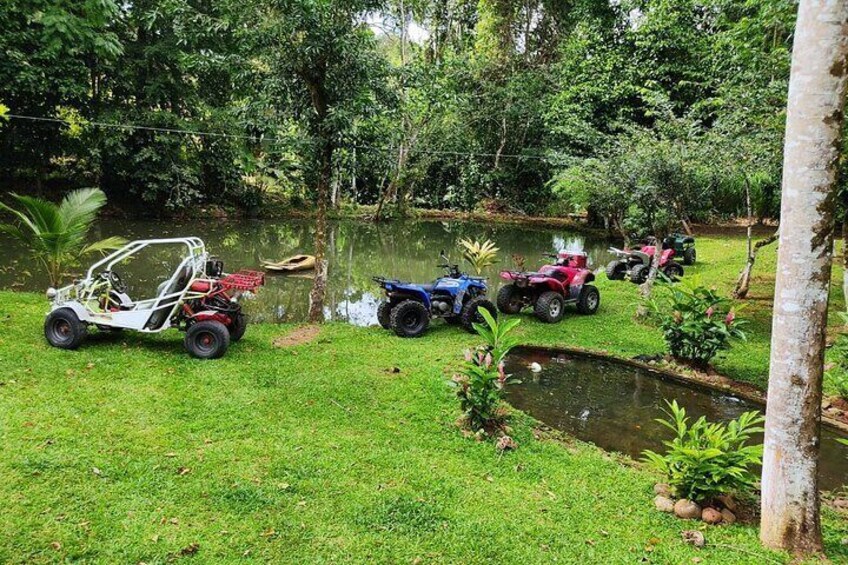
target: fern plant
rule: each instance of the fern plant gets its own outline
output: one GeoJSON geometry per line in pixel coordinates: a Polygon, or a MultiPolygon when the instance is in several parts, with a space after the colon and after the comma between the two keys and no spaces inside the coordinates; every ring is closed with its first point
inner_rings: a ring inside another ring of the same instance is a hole
{"type": "Polygon", "coordinates": [[[482,242],[478,240],[472,240],[464,238],[459,241],[464,257],[476,272],[480,276],[485,268],[498,262],[497,258],[497,254],[500,249],[490,240],[482,242]]]}
{"type": "Polygon", "coordinates": [[[643,451],[644,457],[648,464],[665,475],[676,496],[699,502],[709,500],[719,495],[751,488],[757,479],[751,468],[762,463],[763,444],[747,445],[752,435],[763,431],[764,417],[757,411],[744,412],[739,418],[726,424],[708,422],[704,416],[691,423],[686,411],[674,401],[668,403],[667,418],[656,420],[674,432],[675,436],[672,440],[663,442],[668,451],[662,455],[650,450],[643,451]]]}
{"type": "Polygon", "coordinates": [[[65,269],[78,264],[80,259],[86,255],[115,249],[125,244],[125,240],[117,236],[87,244],[87,235],[98,212],[106,202],[105,194],[99,189],[91,188],[72,191],[58,204],[34,197],[10,194],[17,203],[18,209],[0,202],[0,208],[14,216],[17,222],[0,224],[0,231],[19,241],[30,250],[31,256],[45,267],[52,287],[58,285],[65,269]]]}

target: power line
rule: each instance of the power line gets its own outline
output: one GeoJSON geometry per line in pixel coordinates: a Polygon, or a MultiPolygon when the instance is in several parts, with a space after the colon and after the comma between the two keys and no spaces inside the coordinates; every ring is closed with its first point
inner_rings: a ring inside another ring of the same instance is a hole
{"type": "MultiPolygon", "coordinates": [[[[268,143],[286,143],[292,141],[292,138],[264,137],[247,135],[163,127],[84,120],[83,124],[87,126],[135,131],[147,131],[161,133],[232,139],[268,143]]],[[[479,152],[467,152],[413,148],[411,152],[431,155],[452,156],[457,157],[461,156],[474,157],[538,160],[552,163],[556,162],[548,156],[535,154],[515,154],[479,152]]],[[[63,125],[70,125],[68,121],[59,118],[14,114],[6,114],[6,118],[30,121],[53,123],[63,125]]],[[[341,147],[374,151],[390,152],[397,149],[391,146],[385,147],[357,144],[340,144],[341,147]]]]}

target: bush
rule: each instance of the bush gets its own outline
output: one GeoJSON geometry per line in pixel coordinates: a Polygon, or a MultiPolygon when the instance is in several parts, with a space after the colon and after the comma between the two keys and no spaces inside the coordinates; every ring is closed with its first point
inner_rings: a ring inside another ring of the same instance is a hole
{"type": "Polygon", "coordinates": [[[516,319],[498,321],[484,308],[479,309],[487,324],[475,324],[475,328],[486,341],[486,345],[482,345],[473,350],[466,350],[464,368],[452,378],[449,384],[455,388],[466,423],[471,429],[490,431],[503,425],[504,417],[501,402],[507,385],[519,382],[504,371],[504,358],[517,343],[510,333],[521,320],[516,319]]]}
{"type": "Polygon", "coordinates": [[[831,348],[831,354],[834,360],[833,368],[825,372],[826,377],[841,398],[848,400],[848,336],[841,334],[837,339],[831,348]]]}
{"type": "Polygon", "coordinates": [[[645,460],[653,467],[666,475],[668,482],[676,496],[699,502],[707,501],[719,495],[750,489],[758,477],[750,469],[762,463],[763,444],[745,445],[752,435],[763,431],[764,417],[757,411],[747,412],[727,424],[708,422],[703,416],[690,425],[685,409],[673,401],[668,404],[668,419],[656,420],[676,433],[674,440],[662,442],[668,449],[663,456],[647,449],[644,453],[645,460]]]}
{"type": "Polygon", "coordinates": [[[709,289],[700,284],[700,278],[694,277],[688,281],[675,284],[661,283],[661,291],[656,299],[651,302],[652,309],[659,321],[662,332],[671,354],[674,358],[693,362],[700,366],[706,366],[719,351],[729,349],[731,340],[736,339],[744,340],[746,336],[740,328],[746,322],[737,318],[734,310],[728,307],[730,300],[718,297],[714,289],[709,289]]]}

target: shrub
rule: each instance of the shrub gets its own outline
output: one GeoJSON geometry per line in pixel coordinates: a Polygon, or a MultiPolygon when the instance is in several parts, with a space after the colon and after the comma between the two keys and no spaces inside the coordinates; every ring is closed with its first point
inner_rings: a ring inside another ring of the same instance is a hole
{"type": "Polygon", "coordinates": [[[749,489],[755,482],[757,477],[750,468],[762,463],[763,444],[745,445],[752,435],[762,431],[763,416],[757,411],[746,412],[737,419],[726,424],[709,422],[703,416],[691,424],[684,408],[673,401],[668,404],[668,419],[656,419],[675,433],[674,439],[662,442],[668,448],[664,456],[649,450],[644,451],[644,456],[649,465],[665,474],[675,495],[695,501],[707,501],[719,495],[749,489]]]}
{"type": "Polygon", "coordinates": [[[464,258],[475,270],[477,275],[481,275],[484,268],[497,263],[497,253],[499,250],[491,240],[480,242],[479,240],[461,239],[459,243],[463,251],[464,258]]]}
{"type": "Polygon", "coordinates": [[[665,282],[661,283],[662,292],[651,304],[653,312],[659,320],[661,329],[672,356],[678,359],[690,361],[701,366],[706,366],[719,351],[729,349],[732,338],[744,340],[746,336],[740,328],[746,322],[737,318],[734,310],[729,308],[730,300],[718,296],[714,289],[709,289],[702,285],[697,277],[693,277],[687,282],[672,284],[665,282]]]}
{"type": "Polygon", "coordinates": [[[504,415],[500,405],[507,385],[520,382],[504,372],[504,359],[517,342],[509,334],[521,320],[515,319],[499,321],[483,308],[479,309],[485,320],[485,324],[475,324],[475,328],[487,342],[473,350],[466,350],[464,367],[448,383],[454,387],[467,425],[474,430],[492,430],[503,425],[504,415]]]}
{"type": "MultiPolygon", "coordinates": [[[[830,355],[833,361],[833,367],[824,373],[826,377],[841,398],[848,400],[848,335],[840,334],[830,349],[830,355]]],[[[841,311],[839,314],[844,315],[841,311]]]]}

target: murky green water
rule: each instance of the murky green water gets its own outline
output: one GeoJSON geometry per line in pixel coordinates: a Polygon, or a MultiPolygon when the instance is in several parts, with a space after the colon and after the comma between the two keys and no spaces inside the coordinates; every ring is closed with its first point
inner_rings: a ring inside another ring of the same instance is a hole
{"type": "MultiPolygon", "coordinates": [[[[327,318],[348,321],[357,325],[376,324],[376,307],[381,296],[371,278],[379,275],[417,282],[428,282],[440,275],[438,254],[441,249],[447,250],[452,259],[459,260],[458,241],[464,237],[491,239],[500,247],[501,264],[486,269],[492,296],[501,283],[496,274],[501,267],[513,267],[512,254],[525,256],[528,268],[544,265],[543,253],[567,248],[587,250],[593,268],[603,267],[608,259],[606,242],[566,230],[476,224],[467,222],[443,222],[423,221],[376,224],[352,221],[332,222],[328,236],[329,280],[325,313],[327,318]]],[[[261,259],[279,260],[295,254],[312,252],[313,222],[285,220],[266,221],[222,220],[179,222],[149,221],[125,221],[110,219],[98,223],[96,237],[118,235],[131,239],[162,237],[197,236],[204,240],[208,251],[222,258],[228,271],[244,268],[259,268],[261,259]]],[[[245,306],[253,321],[302,321],[306,316],[312,279],[307,275],[268,275],[266,286],[245,306]]],[[[133,299],[138,300],[154,292],[157,284],[170,274],[176,255],[167,253],[139,257],[121,270],[133,299]]],[[[2,239],[3,266],[0,270],[0,286],[42,291],[47,285],[46,280],[18,246],[2,239]]]]}
{"type": "MultiPolygon", "coordinates": [[[[711,421],[727,421],[736,418],[745,411],[762,410],[761,406],[731,395],[706,388],[692,387],[653,372],[609,361],[534,349],[520,349],[510,356],[507,370],[523,382],[509,388],[508,400],[513,405],[552,427],[594,444],[606,450],[620,452],[639,459],[643,450],[648,449],[660,452],[664,449],[662,441],[670,438],[670,431],[655,420],[664,417],[665,401],[675,399],[694,419],[704,416],[711,421]],[[544,367],[540,373],[533,373],[527,367],[534,361],[544,367]]],[[[848,447],[835,441],[841,436],[833,428],[823,427],[822,438],[820,480],[823,489],[837,489],[848,483],[848,447]]]]}

